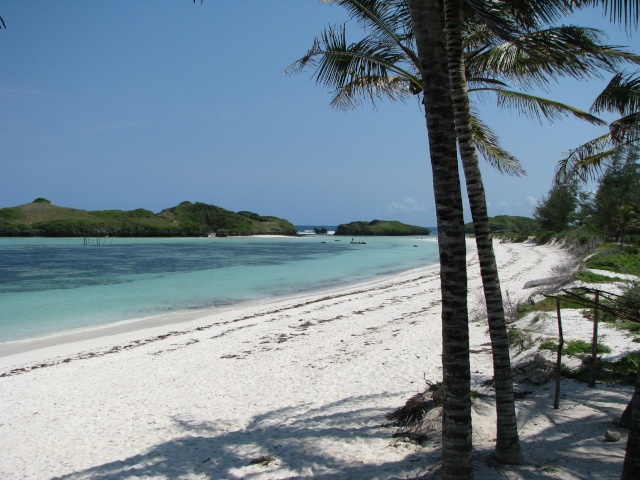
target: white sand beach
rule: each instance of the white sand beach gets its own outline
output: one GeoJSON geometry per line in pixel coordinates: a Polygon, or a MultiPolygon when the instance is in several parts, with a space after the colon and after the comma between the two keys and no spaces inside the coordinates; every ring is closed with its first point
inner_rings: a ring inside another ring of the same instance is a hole
{"type": "MultiPolygon", "coordinates": [[[[0,357],[0,479],[122,479],[145,478],[182,479],[384,479],[417,478],[437,470],[440,454],[438,434],[420,445],[392,437],[395,429],[384,426],[386,414],[404,404],[407,399],[441,377],[440,293],[437,270],[424,269],[343,290],[224,310],[187,322],[90,339],[0,357]]],[[[517,401],[520,432],[527,465],[520,467],[497,466],[491,459],[495,420],[491,398],[482,399],[474,408],[475,479],[620,478],[627,431],[613,426],[631,396],[632,388],[600,386],[594,389],[565,379],[560,410],[553,410],[553,384],[517,386],[528,393],[517,401]],[[616,428],[623,435],[619,442],[603,442],[605,432],[616,428]]],[[[558,247],[495,243],[502,284],[512,301],[526,298],[534,292],[522,288],[527,281],[553,276],[555,268],[567,262],[567,253],[558,247]]],[[[486,321],[471,322],[472,373],[475,390],[492,393],[483,383],[493,376],[486,321]]],[[[481,288],[476,255],[470,254],[470,302],[479,299],[481,288]]],[[[591,324],[574,322],[564,334],[589,340],[591,324]]],[[[631,349],[631,342],[616,337],[613,342],[631,349]]],[[[546,327],[553,328],[556,318],[550,318],[546,327]]]]}

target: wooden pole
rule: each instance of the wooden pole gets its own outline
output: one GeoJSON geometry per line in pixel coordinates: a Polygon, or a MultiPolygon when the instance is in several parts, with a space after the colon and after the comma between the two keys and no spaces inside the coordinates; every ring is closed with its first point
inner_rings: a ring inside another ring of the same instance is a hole
{"type": "Polygon", "coordinates": [[[595,387],[596,385],[597,354],[597,340],[598,332],[599,310],[599,291],[595,291],[595,296],[594,319],[593,327],[592,350],[591,354],[589,374],[589,378],[588,387],[595,387]]]}
{"type": "Polygon", "coordinates": [[[554,409],[559,409],[560,389],[561,372],[562,362],[561,358],[562,354],[563,344],[564,344],[562,327],[560,305],[560,299],[556,298],[556,306],[558,326],[559,335],[559,339],[557,351],[556,368],[556,381],[555,390],[554,405],[554,409]]]}

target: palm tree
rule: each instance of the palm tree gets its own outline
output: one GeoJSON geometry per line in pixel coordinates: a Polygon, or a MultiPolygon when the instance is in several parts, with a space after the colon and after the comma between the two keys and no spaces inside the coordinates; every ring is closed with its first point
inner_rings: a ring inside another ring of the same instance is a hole
{"type": "MultiPolygon", "coordinates": [[[[632,406],[631,424],[630,426],[621,480],[636,480],[639,478],[640,466],[640,367],[639,365],[635,389],[630,403],[632,406]]],[[[623,24],[628,27],[630,25],[637,27],[640,14],[640,0],[587,0],[587,2],[597,7],[602,5],[609,14],[612,22],[623,24]]],[[[632,103],[623,101],[621,104],[625,104],[629,105],[632,103]]],[[[629,99],[634,95],[624,95],[629,99]]],[[[635,112],[638,113],[637,100],[636,105],[635,112]]],[[[635,132],[637,132],[637,119],[635,132]]],[[[637,144],[637,136],[635,141],[637,144]]]]}
{"type": "Polygon", "coordinates": [[[440,2],[436,0],[408,0],[408,4],[417,48],[419,71],[422,77],[423,102],[428,133],[438,227],[442,300],[443,370],[443,383],[445,391],[442,442],[442,458],[444,479],[472,479],[472,443],[468,320],[467,299],[466,252],[460,181],[458,170],[455,125],[451,100],[445,43],[442,33],[440,2]]]}
{"type": "Polygon", "coordinates": [[[456,132],[464,173],[476,240],[487,310],[487,314],[492,348],[497,416],[497,432],[495,454],[498,462],[512,464],[523,464],[524,460],[518,435],[509,348],[502,295],[490,231],[485,193],[473,138],[472,122],[468,96],[462,37],[464,6],[462,0],[444,0],[447,54],[456,132]]]}
{"type": "MultiPolygon", "coordinates": [[[[347,46],[345,26],[326,29],[307,54],[289,68],[288,72],[298,71],[309,65],[315,67],[317,81],[337,88],[331,105],[343,109],[360,105],[363,97],[374,101],[383,96],[397,101],[408,95],[422,92],[422,79],[405,1],[382,2],[375,0],[336,0],[340,5],[348,9],[351,16],[359,20],[367,31],[367,36],[359,42],[347,46]]],[[[513,71],[520,71],[524,83],[542,83],[541,68],[550,73],[583,76],[593,73],[594,65],[609,67],[627,56],[626,52],[599,45],[597,33],[574,27],[565,27],[531,32],[509,42],[499,41],[495,35],[481,24],[474,24],[468,31],[467,49],[471,51],[467,56],[469,82],[473,85],[472,91],[495,91],[502,105],[516,104],[524,110],[553,119],[559,115],[569,113],[593,122],[599,121],[595,117],[562,104],[508,89],[508,85],[498,77],[512,75],[509,70],[501,70],[510,58],[513,71]],[[524,44],[531,50],[551,43],[549,39],[554,40],[553,47],[562,49],[565,61],[578,66],[568,66],[550,56],[536,62],[516,46],[524,44]],[[481,65],[492,65],[493,71],[486,68],[481,65]]],[[[469,119],[468,101],[466,111],[458,109],[458,138],[476,234],[493,349],[498,416],[496,456],[503,463],[519,463],[523,461],[517,434],[510,361],[500,284],[490,235],[484,190],[474,146],[494,165],[508,173],[519,174],[523,172],[515,157],[501,149],[494,134],[474,116],[469,119]],[[463,130],[471,121],[471,129],[463,130]]],[[[454,106],[461,105],[467,97],[463,62],[459,60],[458,93],[454,106]]],[[[448,62],[462,57],[462,48],[448,62]]],[[[449,39],[449,55],[453,43],[449,39]]],[[[457,74],[453,68],[452,79],[457,74]]]]}
{"type": "MultiPolygon", "coordinates": [[[[484,189],[473,139],[472,121],[467,88],[467,72],[463,42],[463,22],[465,11],[463,0],[444,0],[445,10],[445,21],[452,96],[455,115],[457,136],[473,220],[487,310],[488,321],[492,347],[497,414],[497,440],[495,454],[500,463],[524,464],[517,429],[509,349],[503,302],[490,232],[484,189]]],[[[572,39],[574,44],[581,45],[577,51],[566,47],[572,43],[564,40],[560,43],[548,35],[549,31],[541,30],[536,11],[519,16],[527,21],[521,27],[533,30],[533,35],[516,37],[513,33],[507,34],[508,40],[501,45],[501,49],[511,49],[526,61],[522,62],[520,72],[528,72],[534,80],[543,81],[547,77],[539,77],[539,68],[580,77],[585,75],[598,64],[602,67],[610,67],[615,61],[617,52],[603,51],[602,47],[594,49],[590,41],[572,39]],[[540,53],[535,44],[540,37],[554,40],[560,48],[572,54],[574,61],[567,60],[567,56],[548,56],[540,53]],[[591,56],[591,62],[581,63],[575,61],[576,56],[591,56]]],[[[484,61],[481,48],[470,57],[480,64],[491,61],[494,52],[490,50],[484,61]]],[[[498,90],[503,99],[522,101],[522,96],[513,92],[498,90]]],[[[557,15],[557,10],[552,7],[543,11],[543,17],[549,19],[557,15]]],[[[555,103],[543,102],[540,107],[556,114],[555,103]]],[[[559,32],[584,35],[585,31],[564,27],[559,32]]],[[[480,30],[490,33],[488,21],[485,14],[480,30]]],[[[487,73],[486,65],[478,73],[487,73]]],[[[504,62],[504,55],[499,55],[500,62],[504,62]]],[[[564,13],[565,9],[561,4],[559,10],[564,13]]],[[[482,81],[487,82],[486,76],[482,81]]],[[[486,33],[484,40],[486,46],[486,33]]]]}

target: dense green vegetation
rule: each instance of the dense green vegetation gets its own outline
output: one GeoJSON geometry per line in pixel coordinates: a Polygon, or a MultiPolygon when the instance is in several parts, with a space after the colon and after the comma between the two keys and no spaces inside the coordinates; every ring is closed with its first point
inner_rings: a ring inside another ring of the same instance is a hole
{"type": "Polygon", "coordinates": [[[335,232],[336,235],[344,235],[351,236],[355,235],[362,236],[392,236],[415,235],[421,235],[425,236],[431,233],[429,229],[422,227],[409,225],[396,221],[374,220],[370,222],[359,221],[346,224],[342,224],[338,226],[335,232]]]}
{"type": "MultiPolygon", "coordinates": [[[[640,351],[636,351],[615,361],[601,361],[597,363],[596,371],[596,375],[599,381],[612,384],[619,384],[634,385],[636,380],[640,358],[640,351]]],[[[563,369],[563,375],[569,378],[573,378],[587,383],[589,376],[589,364],[583,364],[577,370],[573,370],[566,368],[563,369]]]]}
{"type": "Polygon", "coordinates": [[[295,227],[288,221],[274,217],[261,216],[255,213],[246,211],[235,213],[216,206],[199,203],[184,202],[175,207],[166,209],[157,214],[145,209],[138,209],[130,211],[113,210],[93,211],[81,210],[56,206],[46,199],[40,198],[32,203],[20,206],[0,209],[0,236],[126,236],[203,236],[214,234],[218,236],[275,234],[282,235],[293,235],[297,233],[295,227]]]}
{"type": "Polygon", "coordinates": [[[586,267],[589,268],[640,276],[640,249],[636,246],[628,246],[622,249],[618,245],[606,244],[600,247],[586,262],[586,267]]]}
{"type": "MultiPolygon", "coordinates": [[[[538,223],[533,219],[527,217],[500,215],[501,216],[489,217],[489,224],[490,230],[493,234],[508,235],[531,235],[538,231],[539,229],[538,223]]],[[[473,223],[471,222],[465,224],[465,233],[470,234],[474,233],[473,223]]]]}
{"type": "Polygon", "coordinates": [[[554,184],[548,194],[537,205],[534,215],[542,232],[541,240],[555,237],[566,238],[574,243],[584,244],[596,238],[600,241],[616,242],[620,245],[637,242],[637,235],[640,231],[640,166],[638,162],[640,155],[638,145],[622,145],[612,153],[610,161],[598,168],[601,173],[597,178],[597,187],[594,192],[592,187],[579,182],[574,179],[562,179],[554,184]]]}

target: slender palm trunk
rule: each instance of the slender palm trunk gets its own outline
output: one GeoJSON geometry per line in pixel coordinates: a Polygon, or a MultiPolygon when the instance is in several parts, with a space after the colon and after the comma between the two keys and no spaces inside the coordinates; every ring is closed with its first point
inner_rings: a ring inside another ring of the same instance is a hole
{"type": "Polygon", "coordinates": [[[636,480],[640,479],[640,368],[639,366],[635,388],[631,404],[631,421],[627,443],[626,452],[621,480],[636,480]]]}
{"type": "Polygon", "coordinates": [[[447,41],[447,53],[450,72],[452,96],[459,149],[466,181],[467,190],[473,221],[487,311],[493,358],[497,416],[497,439],[495,453],[497,460],[502,463],[513,464],[524,464],[518,435],[513,390],[513,384],[508,340],[501,289],[490,231],[484,188],[473,138],[470,120],[470,111],[465,74],[462,40],[463,4],[461,0],[445,0],[445,21],[447,41]]]}
{"type": "Polygon", "coordinates": [[[423,101],[428,133],[438,228],[442,301],[443,369],[443,383],[445,391],[443,429],[443,471],[445,479],[472,479],[472,446],[469,346],[467,299],[466,252],[460,180],[458,169],[455,128],[452,108],[439,0],[408,0],[419,55],[424,87],[423,101]]]}

